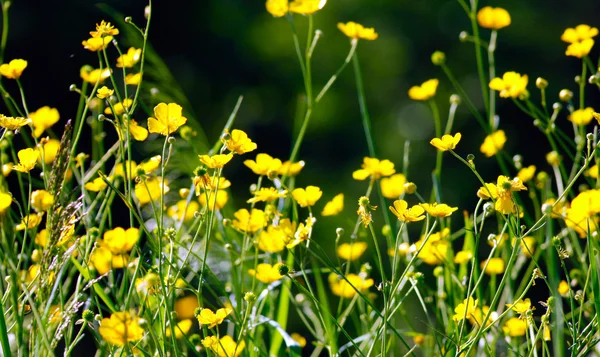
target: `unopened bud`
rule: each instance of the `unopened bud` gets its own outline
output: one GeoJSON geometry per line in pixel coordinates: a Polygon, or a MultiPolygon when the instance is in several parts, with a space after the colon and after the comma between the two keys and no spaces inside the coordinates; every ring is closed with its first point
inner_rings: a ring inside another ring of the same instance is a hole
{"type": "Polygon", "coordinates": [[[450,97],[450,102],[451,104],[460,105],[461,103],[461,97],[457,94],[452,94],[450,97]]]}
{"type": "Polygon", "coordinates": [[[411,182],[408,182],[404,184],[404,188],[406,193],[409,194],[414,194],[417,190],[417,186],[415,183],[411,182]]]}
{"type": "Polygon", "coordinates": [[[564,89],[559,92],[559,99],[563,102],[568,102],[572,100],[573,96],[573,92],[567,89],[564,89]]]}
{"type": "Polygon", "coordinates": [[[436,51],[432,54],[431,59],[432,63],[437,66],[439,66],[445,63],[446,59],[445,53],[440,51],[436,51]]]}
{"type": "Polygon", "coordinates": [[[538,77],[536,80],[536,87],[540,89],[545,89],[548,85],[548,81],[545,79],[541,77],[538,77]]]}

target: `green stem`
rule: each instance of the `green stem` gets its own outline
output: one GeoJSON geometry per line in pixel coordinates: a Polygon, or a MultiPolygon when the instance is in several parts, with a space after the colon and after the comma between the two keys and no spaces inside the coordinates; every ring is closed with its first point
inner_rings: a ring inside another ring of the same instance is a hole
{"type": "Polygon", "coordinates": [[[355,52],[352,58],[353,62],[356,84],[358,93],[358,97],[362,120],[365,133],[370,157],[376,158],[376,151],[371,128],[371,124],[369,115],[366,103],[364,87],[361,72],[358,58],[355,52]]]}

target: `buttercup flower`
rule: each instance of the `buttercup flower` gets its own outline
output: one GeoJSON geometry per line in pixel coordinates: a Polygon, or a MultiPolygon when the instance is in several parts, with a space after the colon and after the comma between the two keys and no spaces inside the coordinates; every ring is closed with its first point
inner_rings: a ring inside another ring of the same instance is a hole
{"type": "Polygon", "coordinates": [[[107,36],[103,37],[93,37],[83,41],[82,42],[83,47],[88,50],[94,52],[100,51],[106,49],[112,40],[114,38],[111,36],[107,36]]]}
{"type": "MultiPolygon", "coordinates": [[[[190,319],[184,319],[186,320],[179,321],[173,329],[175,332],[175,338],[177,339],[181,338],[189,332],[192,326],[192,320],[190,319]]],[[[165,333],[165,337],[170,337],[172,333],[171,332],[171,328],[167,327],[165,333]]]]}
{"type": "Polygon", "coordinates": [[[473,255],[471,251],[461,251],[457,252],[454,258],[454,263],[459,264],[463,264],[469,262],[473,257],[473,255]]]}
{"type": "Polygon", "coordinates": [[[352,298],[357,295],[357,290],[362,293],[365,293],[370,287],[374,285],[374,280],[369,278],[363,277],[362,275],[350,274],[346,275],[346,279],[339,277],[336,273],[331,273],[328,278],[331,290],[334,295],[342,297],[348,299],[352,298]]]}
{"type": "Polygon", "coordinates": [[[222,139],[222,141],[230,151],[240,155],[254,150],[257,148],[257,144],[252,141],[244,131],[236,129],[234,129],[227,137],[226,139],[222,139]]]}
{"type": "Polygon", "coordinates": [[[142,77],[142,73],[140,72],[138,73],[130,73],[126,75],[125,80],[125,84],[128,85],[139,85],[141,81],[142,77]]]}
{"type": "Polygon", "coordinates": [[[528,182],[529,181],[534,177],[536,169],[536,165],[530,165],[529,167],[525,167],[520,170],[519,171],[517,175],[518,178],[524,183],[528,182]]]}
{"type": "Polygon", "coordinates": [[[374,28],[366,28],[359,24],[351,21],[345,24],[343,23],[338,23],[337,28],[342,32],[348,37],[356,40],[361,39],[370,40],[374,40],[378,38],[378,34],[375,32],[374,28]]]}
{"type": "Polygon", "coordinates": [[[235,218],[232,222],[233,227],[238,229],[250,233],[254,233],[266,226],[267,223],[264,211],[256,209],[252,209],[251,213],[246,209],[241,209],[234,213],[235,218]]]}
{"type": "Polygon", "coordinates": [[[594,40],[590,38],[584,40],[580,42],[576,42],[569,45],[565,53],[566,55],[578,58],[582,58],[588,55],[594,45],[594,40]]]}
{"type": "Polygon", "coordinates": [[[288,2],[288,0],[267,0],[266,3],[266,9],[269,13],[275,17],[282,17],[286,15],[289,9],[288,2]]]}
{"type": "Polygon", "coordinates": [[[566,296],[569,292],[570,291],[570,287],[568,283],[564,280],[563,280],[559,283],[558,290],[559,294],[563,295],[561,296],[566,296]]]}
{"type": "Polygon", "coordinates": [[[37,212],[46,211],[51,208],[55,201],[54,197],[48,191],[44,190],[36,190],[31,193],[31,198],[30,202],[32,206],[37,212]]]}
{"type": "Polygon", "coordinates": [[[130,252],[139,239],[140,236],[138,228],[129,228],[126,230],[120,227],[118,227],[111,230],[105,232],[103,236],[103,240],[106,248],[110,250],[112,254],[121,255],[130,252]]]}
{"type": "Polygon", "coordinates": [[[453,317],[454,321],[458,322],[466,318],[471,318],[475,312],[478,304],[478,300],[474,300],[471,296],[467,299],[466,299],[454,309],[455,314],[453,317]]]}
{"type": "Polygon", "coordinates": [[[322,196],[322,192],[319,187],[313,186],[307,186],[306,189],[302,188],[297,188],[292,191],[292,195],[294,199],[301,207],[313,206],[322,196]]]}
{"type": "Polygon", "coordinates": [[[57,109],[44,106],[36,111],[29,114],[34,128],[34,137],[40,137],[45,130],[51,127],[58,122],[60,117],[59,113],[57,109]]]}
{"type": "Polygon", "coordinates": [[[199,159],[201,163],[205,165],[209,168],[214,169],[222,168],[226,164],[234,157],[232,153],[227,154],[217,154],[212,156],[206,155],[199,155],[199,159]]]}
{"type": "Polygon", "coordinates": [[[80,71],[80,77],[86,82],[91,84],[102,83],[105,79],[110,77],[111,70],[107,68],[105,69],[94,69],[89,66],[83,66],[80,71]]]}
{"type": "Polygon", "coordinates": [[[183,217],[183,221],[186,222],[192,220],[194,217],[195,212],[199,211],[200,205],[197,201],[190,201],[188,206],[187,200],[180,200],[174,205],[169,207],[168,212],[167,210],[167,215],[175,220],[180,221],[183,217]]]}
{"type": "Polygon", "coordinates": [[[14,166],[14,170],[26,173],[35,167],[40,155],[39,151],[31,148],[21,149],[18,153],[19,162],[20,163],[14,166]]]}
{"type": "Polygon", "coordinates": [[[131,68],[140,60],[141,56],[142,49],[137,49],[133,47],[130,47],[126,53],[118,57],[116,67],[123,68],[131,68]]]}
{"type": "Polygon", "coordinates": [[[21,128],[22,127],[31,123],[31,120],[26,118],[20,117],[8,117],[2,114],[0,114],[0,127],[2,127],[8,130],[16,130],[21,128]]]}
{"type": "Polygon", "coordinates": [[[150,133],[158,133],[165,136],[171,135],[171,134],[176,132],[178,128],[185,124],[188,119],[182,116],[182,107],[175,103],[159,103],[154,109],[154,113],[155,117],[148,118],[148,128],[150,133]]]}
{"type": "Polygon", "coordinates": [[[505,263],[503,259],[501,258],[491,258],[488,260],[482,261],[481,264],[481,269],[485,269],[485,273],[491,275],[496,275],[501,274],[504,272],[505,268],[505,263]]]}
{"type": "Polygon", "coordinates": [[[501,29],[510,25],[511,23],[511,18],[509,12],[502,8],[495,8],[487,6],[480,9],[477,14],[477,19],[480,26],[486,28],[497,30],[501,29]]]}
{"type": "Polygon", "coordinates": [[[446,204],[441,204],[435,203],[431,204],[425,203],[421,203],[423,204],[419,204],[428,214],[434,217],[442,217],[440,218],[448,217],[455,211],[459,208],[457,207],[451,207],[446,204]]]}
{"type": "Polygon", "coordinates": [[[441,139],[439,138],[435,138],[430,141],[430,144],[437,148],[438,150],[443,151],[453,150],[459,142],[461,139],[461,133],[456,133],[454,136],[450,135],[443,135],[441,139]]]}
{"type": "Polygon", "coordinates": [[[345,194],[341,193],[337,195],[331,200],[332,201],[327,202],[321,213],[322,216],[331,216],[339,214],[343,209],[344,207],[344,195],[345,194]]]}
{"type": "Polygon", "coordinates": [[[521,75],[518,73],[511,71],[505,73],[501,78],[497,77],[491,80],[489,84],[489,88],[500,92],[500,97],[505,98],[518,98],[527,91],[528,77],[527,75],[521,75]]]}
{"type": "Polygon", "coordinates": [[[502,130],[497,130],[491,134],[487,135],[484,141],[480,147],[480,151],[488,157],[494,156],[496,153],[502,149],[507,140],[505,132],[502,130]]]}
{"type": "Polygon", "coordinates": [[[417,257],[427,264],[432,265],[438,265],[443,263],[446,259],[448,252],[451,248],[450,242],[446,239],[450,233],[450,229],[446,228],[441,231],[430,235],[427,240],[427,236],[422,236],[420,240],[413,245],[413,249],[419,252],[417,257]]]}
{"type": "Polygon", "coordinates": [[[573,122],[574,124],[579,125],[585,125],[589,124],[594,117],[593,115],[594,111],[592,107],[586,107],[588,108],[575,110],[569,117],[569,120],[573,122]]]}
{"type": "Polygon", "coordinates": [[[36,214],[30,214],[22,218],[21,222],[17,225],[16,224],[15,228],[17,231],[28,229],[32,229],[38,226],[41,222],[44,215],[44,212],[40,212],[36,214]]]}
{"type": "Polygon", "coordinates": [[[129,130],[130,134],[134,139],[138,141],[142,141],[146,140],[149,134],[149,131],[145,128],[141,126],[133,119],[129,119],[129,130]]]}
{"type": "Polygon", "coordinates": [[[112,90],[105,86],[103,86],[97,90],[96,96],[100,99],[104,99],[109,97],[114,94],[114,90],[112,90]]]}
{"type": "Polygon", "coordinates": [[[266,230],[262,230],[258,239],[258,248],[263,251],[271,253],[276,253],[282,251],[286,248],[286,243],[293,239],[296,229],[295,224],[292,224],[288,218],[280,220],[278,227],[270,225],[266,230]]]}
{"type": "Polygon", "coordinates": [[[383,196],[390,199],[397,199],[406,191],[404,186],[407,181],[405,175],[399,173],[393,175],[389,177],[381,178],[380,182],[380,186],[383,196]]]}
{"type": "Polygon", "coordinates": [[[300,14],[304,15],[308,15],[312,14],[321,9],[325,6],[327,0],[295,0],[289,4],[289,11],[300,14]]]}
{"type": "Polygon", "coordinates": [[[215,336],[210,336],[203,339],[202,343],[205,348],[210,349],[219,357],[237,357],[241,354],[245,347],[245,342],[243,341],[236,343],[231,336],[227,335],[219,339],[215,336]]]}
{"type": "Polygon", "coordinates": [[[256,269],[249,269],[248,272],[250,275],[256,277],[256,279],[264,283],[269,284],[281,279],[284,276],[280,274],[280,266],[283,264],[277,264],[273,265],[265,263],[262,263],[257,265],[256,269]]]}
{"type": "Polygon", "coordinates": [[[162,177],[152,177],[138,183],[136,183],[134,191],[135,191],[135,195],[140,203],[140,205],[144,205],[153,201],[157,200],[161,195],[161,190],[165,194],[169,192],[168,181],[163,179],[162,177]]]}
{"type": "Polygon", "coordinates": [[[12,59],[9,63],[5,63],[0,66],[0,75],[10,79],[17,79],[21,76],[23,71],[24,71],[28,64],[26,60],[20,59],[12,59]]]}
{"type": "Polygon", "coordinates": [[[567,28],[561,36],[561,40],[568,43],[573,43],[580,42],[585,40],[590,39],[598,35],[598,28],[594,27],[589,27],[591,26],[585,24],[581,24],[573,28],[567,28]]]}
{"type": "Polygon", "coordinates": [[[281,169],[282,165],[281,160],[274,158],[267,154],[261,153],[256,156],[256,161],[252,160],[245,160],[244,165],[251,169],[255,174],[260,175],[268,175],[270,171],[277,172],[281,169]]]}
{"type": "Polygon", "coordinates": [[[403,200],[397,200],[392,204],[394,205],[389,207],[390,211],[400,220],[404,222],[414,222],[419,221],[425,219],[425,212],[424,208],[418,205],[408,208],[408,203],[403,200]]]}
{"type": "Polygon", "coordinates": [[[12,196],[9,194],[4,192],[0,192],[0,214],[4,213],[10,206],[12,203],[12,196]]]}
{"type": "Polygon", "coordinates": [[[353,243],[345,243],[338,246],[337,251],[337,255],[343,260],[353,261],[361,257],[366,250],[369,245],[365,242],[355,242],[353,243]]]}
{"type": "Polygon", "coordinates": [[[196,317],[198,321],[201,325],[206,325],[210,330],[216,326],[221,324],[224,320],[233,310],[230,308],[220,308],[214,312],[211,310],[206,308],[202,308],[196,317]]]}
{"type": "Polygon", "coordinates": [[[128,343],[138,341],[142,339],[144,334],[144,330],[140,325],[140,320],[134,313],[128,312],[115,312],[108,318],[102,319],[98,331],[104,340],[113,345],[118,346],[124,346],[128,343]]]}
{"type": "Polygon", "coordinates": [[[516,178],[512,180],[505,176],[500,175],[497,180],[497,184],[490,183],[486,183],[485,187],[480,188],[477,193],[478,197],[486,199],[491,198],[495,200],[495,210],[503,214],[515,213],[515,208],[512,197],[512,192],[526,190],[528,189],[523,184],[520,179],[516,178]]]}
{"type": "Polygon", "coordinates": [[[56,139],[50,139],[43,144],[40,149],[40,160],[43,159],[44,163],[48,165],[53,163],[57,155],[60,148],[60,141],[56,139]]]}
{"type": "Polygon", "coordinates": [[[110,107],[105,108],[104,114],[110,115],[111,114],[117,115],[121,115],[127,111],[132,105],[133,104],[133,100],[128,98],[123,100],[123,102],[120,102],[113,104],[114,112],[113,114],[113,109],[110,107]]]}
{"type": "Polygon", "coordinates": [[[96,30],[90,32],[90,35],[95,38],[100,37],[111,36],[115,36],[119,34],[119,30],[117,29],[109,22],[102,20],[100,24],[96,24],[96,30]]]}
{"type": "Polygon", "coordinates": [[[375,158],[365,157],[361,166],[362,168],[353,172],[353,178],[356,180],[364,180],[369,177],[373,179],[378,179],[385,176],[389,176],[395,173],[394,165],[391,161],[387,160],[380,160],[375,158]]]}
{"type": "Polygon", "coordinates": [[[305,162],[303,161],[292,163],[289,160],[284,162],[278,170],[278,174],[284,176],[295,176],[300,173],[300,172],[303,168],[305,166],[305,162]]]}
{"type": "Polygon", "coordinates": [[[527,321],[514,317],[508,320],[502,328],[505,334],[511,337],[515,337],[524,336],[527,331],[527,321]]]}
{"type": "Polygon", "coordinates": [[[190,295],[177,299],[174,305],[174,309],[177,314],[178,318],[185,319],[194,318],[196,310],[199,306],[198,297],[195,295],[190,295]]]}
{"type": "Polygon", "coordinates": [[[429,99],[435,96],[439,81],[438,79],[430,79],[422,84],[421,86],[414,86],[410,88],[408,94],[411,99],[419,101],[424,101],[429,99]]]}
{"type": "Polygon", "coordinates": [[[532,310],[531,303],[530,299],[528,298],[524,300],[521,300],[514,302],[516,303],[510,304],[506,304],[506,306],[514,311],[515,313],[519,314],[521,318],[524,318],[526,313],[531,310],[532,310]]]}
{"type": "Polygon", "coordinates": [[[287,190],[280,191],[273,187],[267,188],[262,188],[254,192],[254,197],[248,200],[247,203],[268,202],[280,198],[284,198],[287,194],[287,190]]]}
{"type": "Polygon", "coordinates": [[[98,177],[93,180],[89,182],[85,183],[84,187],[87,191],[94,192],[98,192],[104,189],[108,186],[107,184],[102,177],[98,177]]]}

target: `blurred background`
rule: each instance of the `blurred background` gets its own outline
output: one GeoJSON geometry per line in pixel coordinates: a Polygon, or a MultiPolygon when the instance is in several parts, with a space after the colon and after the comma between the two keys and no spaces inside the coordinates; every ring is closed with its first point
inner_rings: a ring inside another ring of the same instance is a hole
{"type": "MultiPolygon", "coordinates": [[[[198,130],[198,148],[206,148],[205,137],[211,144],[216,141],[239,96],[245,96],[233,128],[244,129],[258,145],[258,150],[244,157],[249,160],[262,151],[285,160],[289,156],[304,108],[304,87],[292,40],[290,24],[285,18],[274,18],[265,11],[264,1],[223,0],[173,1],[155,1],[149,42],[171,72],[164,70],[144,87],[144,109],[153,108],[162,98],[148,94],[152,88],[159,92],[178,93],[186,115],[198,130]]],[[[436,99],[445,125],[450,96],[454,91],[440,68],[431,64],[430,55],[436,50],[445,51],[448,64],[475,104],[481,106],[482,102],[472,43],[458,41],[460,31],[471,31],[468,19],[457,2],[449,0],[330,0],[315,16],[315,28],[323,32],[313,55],[313,82],[317,93],[345,59],[350,47],[349,41],[336,27],[338,22],[354,21],[376,29],[380,37],[375,41],[359,41],[358,50],[379,158],[392,160],[401,171],[406,140],[410,142],[409,180],[415,182],[424,198],[429,196],[436,150],[428,144],[435,132],[429,106],[408,99],[408,89],[431,78],[440,78],[436,99]]],[[[76,114],[78,95],[68,90],[70,84],[80,84],[79,69],[84,65],[98,66],[96,54],[83,49],[81,43],[102,19],[117,23],[129,15],[141,28],[144,23],[144,1],[131,0],[102,2],[74,0],[56,2],[17,0],[11,6],[6,60],[22,57],[30,62],[22,79],[31,110],[47,105],[60,109],[62,123],[76,114]]],[[[332,251],[337,226],[351,231],[354,222],[357,198],[365,193],[367,183],[353,181],[350,173],[360,167],[367,148],[361,122],[352,66],[348,66],[316,108],[299,156],[307,164],[297,181],[297,186],[318,185],[325,192],[317,210],[339,192],[346,193],[345,215],[320,219],[313,238],[332,251]]],[[[480,3],[505,8],[511,13],[512,24],[499,32],[496,60],[498,75],[511,70],[529,75],[529,88],[534,102],[539,103],[539,93],[534,84],[536,77],[544,77],[551,83],[547,91],[549,105],[558,100],[558,93],[562,88],[577,89],[573,78],[581,72],[581,61],[564,55],[567,45],[560,40],[563,30],[584,23],[599,27],[600,1],[506,0],[480,3]]],[[[510,100],[497,99],[500,127],[507,132],[506,157],[523,154],[525,165],[536,164],[540,170],[549,170],[543,157],[550,149],[543,134],[533,127],[531,118],[517,110],[510,100]]],[[[449,155],[445,155],[442,181],[444,202],[472,212],[475,206],[479,183],[469,170],[449,155]]],[[[461,131],[464,137],[457,151],[462,155],[475,154],[477,165],[486,181],[494,181],[499,172],[495,159],[486,159],[478,150],[486,135],[464,105],[458,109],[453,132],[461,131]]],[[[249,197],[249,187],[257,178],[237,158],[223,173],[232,181],[233,197],[239,206],[249,197]]],[[[174,155],[181,170],[182,186],[187,185],[196,163],[196,154],[174,155]]],[[[302,47],[306,35],[307,19],[296,14],[295,19],[302,47]]],[[[124,50],[132,44],[140,48],[139,38],[124,34],[118,38],[124,50]]],[[[585,104],[600,110],[598,91],[590,92],[585,104]]],[[[159,151],[138,145],[140,156],[156,155],[159,151]]],[[[558,125],[571,128],[564,114],[560,116],[558,125]]],[[[462,214],[454,216],[455,227],[462,227],[462,214]]],[[[381,229],[383,218],[375,214],[375,224],[381,229]]],[[[482,29],[482,37],[487,40],[491,32],[482,29]]],[[[598,58],[598,44],[590,56],[598,58]]],[[[137,119],[145,124],[145,116],[140,112],[137,119]]]]}

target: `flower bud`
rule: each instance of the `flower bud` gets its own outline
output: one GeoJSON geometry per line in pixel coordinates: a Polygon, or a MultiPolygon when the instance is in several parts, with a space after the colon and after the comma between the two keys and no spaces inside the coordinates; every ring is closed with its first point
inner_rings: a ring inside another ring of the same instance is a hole
{"type": "Polygon", "coordinates": [[[564,89],[559,92],[559,99],[564,102],[568,102],[572,100],[573,96],[573,92],[567,89],[564,89]]]}
{"type": "Polygon", "coordinates": [[[194,131],[191,127],[186,125],[186,126],[181,127],[179,131],[180,135],[183,139],[187,141],[191,140],[194,135],[195,137],[195,133],[194,131]]]}
{"type": "Polygon", "coordinates": [[[408,182],[404,184],[404,188],[406,193],[409,194],[414,194],[417,190],[417,186],[415,183],[411,182],[408,182]]]}
{"type": "Polygon", "coordinates": [[[341,228],[337,228],[336,231],[336,235],[339,237],[343,235],[345,231],[344,230],[344,229],[340,227],[341,228]]]}
{"type": "Polygon", "coordinates": [[[461,103],[461,97],[457,94],[452,94],[450,97],[450,103],[456,105],[460,105],[461,103]]]}
{"type": "Polygon", "coordinates": [[[278,268],[279,272],[280,275],[284,275],[284,276],[288,274],[290,270],[288,266],[284,264],[280,264],[278,268]]]}
{"type": "Polygon", "coordinates": [[[441,266],[436,266],[433,271],[433,275],[436,277],[440,277],[443,276],[444,272],[444,268],[441,266]]]}
{"type": "Polygon", "coordinates": [[[552,166],[557,166],[560,164],[561,158],[557,151],[552,151],[546,155],[546,159],[548,163],[552,166]]]}
{"type": "Polygon", "coordinates": [[[178,191],[179,195],[182,199],[186,199],[189,195],[190,194],[190,190],[186,188],[183,188],[178,191]]]}
{"type": "Polygon", "coordinates": [[[87,310],[87,308],[82,314],[82,316],[83,320],[89,323],[92,323],[94,320],[94,314],[91,310],[87,310]]]}
{"type": "Polygon", "coordinates": [[[128,16],[124,18],[124,22],[127,23],[131,23],[132,21],[132,17],[130,16],[128,16]]]}
{"type": "Polygon", "coordinates": [[[548,81],[545,79],[541,77],[538,77],[536,80],[536,87],[539,89],[543,89],[547,88],[548,84],[548,81]]]}
{"type": "Polygon", "coordinates": [[[244,296],[244,300],[248,303],[250,304],[255,302],[257,298],[255,294],[252,292],[246,292],[244,296]]]}
{"type": "Polygon", "coordinates": [[[562,104],[558,102],[554,102],[552,106],[553,110],[557,111],[562,109],[562,104]]]}
{"type": "Polygon", "coordinates": [[[552,204],[544,203],[541,207],[541,211],[545,214],[551,214],[553,209],[552,204]]]}
{"type": "Polygon", "coordinates": [[[461,33],[460,31],[459,37],[459,41],[464,42],[466,42],[467,41],[469,36],[467,32],[466,31],[462,31],[461,33]]]}
{"type": "Polygon", "coordinates": [[[445,63],[446,59],[445,53],[440,51],[436,51],[432,54],[431,59],[432,63],[437,66],[439,66],[445,63]]]}

